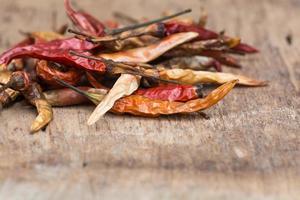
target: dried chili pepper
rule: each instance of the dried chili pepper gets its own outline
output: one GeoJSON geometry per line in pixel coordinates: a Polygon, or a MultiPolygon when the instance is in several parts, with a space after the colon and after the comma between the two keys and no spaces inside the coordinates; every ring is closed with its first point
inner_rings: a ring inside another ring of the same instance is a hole
{"type": "Polygon", "coordinates": [[[237,68],[241,68],[241,65],[237,59],[229,55],[223,54],[222,52],[214,50],[206,50],[202,52],[201,51],[200,55],[214,58],[215,59],[221,63],[226,65],[229,66],[237,68]]]}
{"type": "Polygon", "coordinates": [[[183,24],[184,23],[178,23],[178,21],[170,21],[172,22],[168,22],[164,23],[165,33],[165,35],[171,35],[176,33],[185,32],[197,32],[198,34],[198,40],[207,40],[214,39],[218,38],[219,35],[216,33],[212,31],[206,29],[200,26],[183,24]]]}
{"type": "MultiPolygon", "coordinates": [[[[194,25],[188,25],[175,22],[168,22],[166,23],[165,24],[165,29],[166,35],[172,34],[180,32],[191,32],[191,31],[199,33],[198,40],[204,40],[215,39],[219,37],[219,34],[215,33],[215,32],[204,28],[200,26],[194,25]]],[[[244,43],[241,43],[237,45],[232,49],[245,53],[257,53],[258,51],[257,49],[249,45],[244,43]]]]}
{"type": "MultiPolygon", "coordinates": [[[[55,62],[69,66],[77,67],[81,69],[84,68],[101,72],[105,72],[105,65],[102,63],[91,61],[84,58],[80,58],[76,56],[72,56],[69,54],[69,50],[75,49],[85,50],[92,46],[88,45],[87,46],[83,45],[81,46],[77,44],[80,40],[72,38],[68,41],[76,41],[73,47],[72,42],[65,44],[60,45],[62,46],[49,46],[49,43],[45,44],[40,44],[29,46],[18,48],[12,51],[6,52],[0,56],[0,71],[6,70],[9,63],[12,59],[23,57],[30,57],[35,58],[42,59],[55,62]]],[[[91,55],[87,52],[85,52],[86,55],[91,55]]],[[[56,40],[52,42],[57,42],[56,40]]]]}
{"type": "Polygon", "coordinates": [[[131,95],[132,93],[138,89],[140,82],[141,77],[131,75],[127,74],[122,74],[118,80],[116,82],[113,87],[109,92],[99,104],[93,112],[88,120],[87,125],[91,125],[97,122],[99,119],[101,117],[114,106],[114,103],[119,99],[125,96],[131,95]]]}
{"type": "Polygon", "coordinates": [[[91,34],[96,36],[100,36],[104,34],[105,33],[104,31],[105,27],[104,26],[101,22],[91,15],[85,12],[81,11],[76,11],[73,9],[69,0],[65,0],[64,2],[66,11],[69,17],[75,26],[80,30],[86,33],[91,34]]]}
{"type": "Polygon", "coordinates": [[[241,66],[238,60],[231,56],[225,53],[229,52],[230,53],[239,53],[241,52],[231,51],[233,50],[228,48],[231,46],[228,46],[223,49],[223,48],[219,49],[213,48],[212,49],[205,47],[205,44],[202,44],[198,42],[194,43],[187,43],[176,48],[166,53],[164,56],[169,57],[193,56],[197,55],[202,56],[209,57],[213,58],[219,62],[228,66],[239,68],[241,68],[241,66]]]}
{"type": "Polygon", "coordinates": [[[184,102],[202,97],[202,85],[193,86],[189,85],[174,85],[168,84],[170,85],[163,85],[156,87],[144,89],[140,89],[135,92],[134,95],[138,95],[146,97],[150,99],[162,100],[169,101],[175,101],[184,102]]]}
{"type": "MultiPolygon", "coordinates": [[[[71,43],[75,45],[76,47],[74,40],[72,43],[73,37],[72,39],[68,39],[64,41],[65,40],[63,36],[57,33],[53,32],[34,32],[30,33],[25,33],[27,37],[27,38],[12,48],[3,53],[0,57],[0,72],[1,70],[5,70],[7,69],[11,71],[19,70],[23,69],[21,64],[22,60],[18,59],[15,60],[15,63],[10,64],[11,60],[19,57],[23,57],[27,56],[22,56],[22,53],[27,54],[29,50],[36,51],[39,47],[41,50],[44,45],[44,49],[46,52],[46,44],[36,45],[37,44],[42,43],[46,43],[55,40],[61,40],[61,41],[60,45],[58,41],[51,43],[48,44],[49,49],[53,48],[56,44],[58,47],[56,48],[60,49],[64,47],[67,43],[71,43]],[[6,65],[11,64],[8,66],[6,65]]],[[[82,43],[82,41],[77,40],[79,41],[78,42],[82,43]]],[[[85,42],[84,42],[84,43],[89,44],[85,42]]]]}
{"type": "Polygon", "coordinates": [[[233,81],[223,85],[216,89],[206,97],[203,99],[197,99],[189,101],[184,103],[180,102],[175,102],[156,100],[149,99],[141,96],[134,95],[118,100],[112,109],[112,112],[119,114],[126,113],[139,116],[152,117],[157,117],[161,115],[181,114],[185,114],[194,112],[198,112],[209,108],[214,105],[226,96],[232,89],[237,81],[233,81]]]}
{"type": "MultiPolygon", "coordinates": [[[[126,113],[139,116],[152,117],[156,117],[160,115],[181,114],[185,114],[189,113],[196,112],[206,109],[214,105],[226,96],[233,88],[238,81],[234,80],[224,84],[220,86],[209,94],[209,95],[202,99],[197,99],[188,101],[184,103],[180,102],[174,102],[158,100],[149,99],[149,98],[138,95],[132,95],[118,100],[110,111],[114,113],[121,114],[126,113]]],[[[98,104],[102,101],[102,97],[98,98],[91,95],[92,93],[82,91],[78,91],[83,95],[90,99],[93,103],[98,104]]]]}
{"type": "Polygon", "coordinates": [[[56,77],[65,81],[72,85],[74,85],[78,84],[82,76],[82,72],[78,70],[71,68],[69,68],[65,71],[61,71],[56,69],[55,65],[57,64],[53,63],[49,63],[49,62],[44,60],[40,60],[37,64],[36,69],[37,76],[44,82],[48,85],[56,88],[60,86],[53,78],[54,77],[56,77]]]}
{"type": "Polygon", "coordinates": [[[186,56],[184,57],[177,57],[171,58],[156,65],[156,68],[161,69],[168,69],[172,68],[174,69],[179,68],[184,69],[203,70],[208,70],[209,68],[213,68],[217,71],[221,73],[222,69],[221,63],[213,58],[202,56],[194,56],[190,57],[186,56]]]}
{"type": "Polygon", "coordinates": [[[248,86],[264,86],[268,83],[266,82],[253,79],[240,75],[236,75],[229,73],[214,72],[202,71],[197,71],[186,69],[187,70],[181,69],[172,69],[168,70],[161,70],[159,76],[164,79],[167,79],[179,81],[180,83],[189,84],[209,83],[213,83],[222,84],[226,82],[234,80],[238,80],[238,84],[248,86]]]}
{"type": "Polygon", "coordinates": [[[9,81],[8,82],[5,86],[5,88],[10,88],[21,92],[27,100],[37,108],[38,115],[32,124],[30,131],[31,133],[35,133],[43,128],[52,120],[53,116],[51,105],[48,103],[43,94],[40,85],[37,83],[32,81],[30,75],[24,71],[19,71],[12,73],[12,74],[9,81]]]}
{"type": "Polygon", "coordinates": [[[49,104],[47,100],[43,99],[39,99],[35,98],[35,99],[31,101],[35,103],[32,105],[35,105],[37,109],[38,115],[32,124],[30,130],[31,133],[35,133],[44,128],[52,121],[53,117],[53,113],[51,105],[49,104]]]}

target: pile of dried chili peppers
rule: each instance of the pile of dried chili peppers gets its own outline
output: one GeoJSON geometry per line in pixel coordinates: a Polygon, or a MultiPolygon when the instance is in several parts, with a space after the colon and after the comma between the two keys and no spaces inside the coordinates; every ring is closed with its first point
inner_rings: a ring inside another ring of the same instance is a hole
{"type": "Polygon", "coordinates": [[[228,94],[236,84],[247,86],[263,86],[267,83],[244,76],[221,72],[223,65],[238,68],[242,67],[235,57],[258,52],[254,47],[244,43],[238,38],[226,36],[224,32],[218,33],[205,28],[207,16],[203,15],[198,22],[181,16],[192,11],[187,10],[150,21],[144,20],[140,21],[120,13],[115,13],[115,20],[102,22],[84,11],[76,11],[72,6],[69,0],[64,0],[66,12],[73,25],[69,30],[66,25],[58,31],[48,32],[36,32],[26,33],[26,38],[0,56],[0,103],[2,108],[10,105],[20,97],[23,97],[37,109],[38,115],[31,127],[31,133],[39,131],[47,125],[53,118],[52,106],[69,106],[92,102],[97,106],[88,120],[89,125],[93,124],[107,112],[119,114],[125,113],[139,116],[156,117],[160,115],[183,114],[201,111],[214,105],[228,94]],[[210,84],[220,85],[205,97],[202,91],[204,86],[210,84]]]}

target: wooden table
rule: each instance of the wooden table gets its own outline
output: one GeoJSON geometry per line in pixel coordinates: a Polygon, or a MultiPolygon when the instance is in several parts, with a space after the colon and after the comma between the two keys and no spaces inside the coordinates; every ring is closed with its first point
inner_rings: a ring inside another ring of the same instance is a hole
{"type": "MultiPolygon", "coordinates": [[[[107,115],[94,126],[89,127],[85,124],[93,106],[86,106],[54,109],[55,118],[45,131],[35,135],[28,135],[29,127],[36,114],[34,109],[21,102],[0,113],[0,199],[155,199],[300,199],[300,32],[300,0],[254,0],[250,1],[242,0],[189,0],[185,1],[137,0],[119,1],[115,0],[77,1],[77,5],[102,19],[110,19],[112,11],[118,10],[136,17],[146,16],[152,19],[165,10],[177,11],[186,8],[194,8],[193,17],[199,16],[201,5],[209,11],[209,27],[218,30],[226,30],[228,35],[240,36],[249,43],[259,47],[261,54],[243,58],[243,70],[224,69],[237,73],[242,73],[260,79],[270,80],[270,86],[263,88],[236,88],[225,100],[206,112],[212,119],[206,120],[199,115],[162,117],[158,119],[151,119],[122,116],[107,115]],[[290,45],[285,38],[289,35],[292,39],[290,45]]],[[[42,1],[36,0],[0,0],[1,31],[0,40],[1,52],[22,38],[18,31],[49,30],[67,21],[61,0],[42,1]]]]}

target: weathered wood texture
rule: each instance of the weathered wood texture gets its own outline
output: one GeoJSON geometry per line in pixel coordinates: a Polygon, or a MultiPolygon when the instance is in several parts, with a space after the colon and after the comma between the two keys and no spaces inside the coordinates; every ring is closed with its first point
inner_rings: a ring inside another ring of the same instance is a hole
{"type": "MultiPolygon", "coordinates": [[[[226,29],[228,34],[240,36],[261,49],[261,54],[247,57],[243,61],[245,67],[241,70],[229,70],[270,81],[270,86],[263,88],[237,88],[221,103],[206,112],[212,117],[207,121],[198,115],[164,117],[157,119],[135,118],[137,117],[107,115],[94,126],[88,127],[85,123],[93,108],[88,106],[54,109],[55,118],[46,131],[33,136],[28,134],[29,127],[35,116],[35,110],[20,102],[0,114],[0,199],[94,199],[98,198],[119,199],[300,199],[300,39],[300,1],[296,0],[206,0],[167,1],[155,0],[129,0],[123,1],[111,0],[77,1],[77,5],[103,19],[111,18],[111,11],[118,10],[139,17],[146,16],[153,17],[165,10],[177,10],[189,7],[194,9],[193,15],[197,17],[203,5],[209,12],[209,26],[217,30],[226,29]],[[287,43],[286,37],[289,33],[293,39],[291,46],[287,43]]],[[[66,21],[62,0],[39,1],[35,0],[0,0],[1,5],[0,10],[0,43],[1,51],[18,41],[21,37],[18,31],[41,30],[48,30],[66,21]]]]}

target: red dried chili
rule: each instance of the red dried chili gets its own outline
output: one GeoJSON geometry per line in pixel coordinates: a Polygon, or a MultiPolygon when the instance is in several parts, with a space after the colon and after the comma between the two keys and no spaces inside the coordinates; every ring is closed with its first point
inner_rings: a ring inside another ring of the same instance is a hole
{"type": "MultiPolygon", "coordinates": [[[[165,29],[165,34],[168,35],[181,32],[196,32],[199,34],[198,39],[199,40],[204,40],[215,39],[219,37],[220,36],[219,34],[215,32],[204,28],[198,25],[189,25],[181,23],[180,23],[177,21],[170,21],[172,22],[168,22],[164,23],[165,29]]],[[[259,51],[255,48],[249,45],[244,43],[241,43],[231,49],[245,53],[255,53],[259,51]]]]}
{"type": "Polygon", "coordinates": [[[64,2],[66,11],[69,17],[75,26],[82,31],[88,34],[91,34],[95,36],[101,36],[105,34],[104,29],[105,29],[104,25],[101,22],[91,15],[85,12],[81,11],[76,11],[73,9],[69,0],[65,0],[64,2]]]}
{"type": "MultiPolygon", "coordinates": [[[[10,50],[4,53],[0,57],[0,66],[5,69],[10,62],[15,58],[30,57],[51,61],[66,65],[93,70],[101,72],[105,71],[105,65],[102,63],[89,60],[88,59],[75,56],[71,56],[69,53],[70,50],[79,50],[81,51],[93,49],[94,45],[88,42],[84,41],[74,38],[62,40],[56,40],[51,42],[45,43],[41,43],[33,45],[22,47],[18,47],[10,50]]],[[[90,55],[90,53],[84,52],[85,55],[90,55]]]]}
{"type": "Polygon", "coordinates": [[[241,68],[241,66],[238,60],[235,58],[227,54],[225,54],[221,51],[213,50],[205,50],[200,53],[199,54],[199,55],[204,56],[211,57],[215,59],[219,62],[225,65],[238,68],[241,68]]]}
{"type": "Polygon", "coordinates": [[[177,21],[172,21],[164,23],[165,31],[165,35],[171,35],[175,33],[186,32],[197,32],[199,35],[197,39],[200,40],[206,40],[218,38],[218,34],[212,31],[206,29],[202,27],[194,25],[189,25],[180,23],[177,21]]]}
{"type": "Polygon", "coordinates": [[[146,97],[150,99],[155,99],[169,101],[177,101],[184,102],[202,97],[202,91],[201,93],[202,86],[200,85],[195,86],[187,85],[173,85],[169,84],[171,85],[163,85],[156,87],[145,89],[141,89],[137,90],[134,94],[136,95],[140,95],[146,97]]]}

